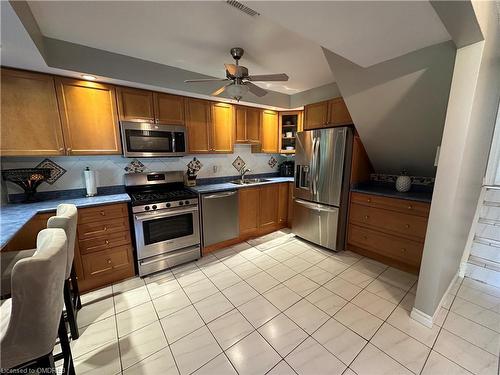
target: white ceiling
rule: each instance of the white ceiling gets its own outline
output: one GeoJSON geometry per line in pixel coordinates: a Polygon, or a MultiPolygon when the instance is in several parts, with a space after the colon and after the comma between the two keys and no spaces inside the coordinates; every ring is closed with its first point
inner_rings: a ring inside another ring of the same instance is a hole
{"type": "Polygon", "coordinates": [[[247,1],[248,5],[276,23],[289,28],[345,58],[363,67],[367,67],[408,53],[429,46],[446,41],[451,40],[450,36],[438,16],[429,2],[425,0],[419,1],[247,1]]]}
{"type": "Polygon", "coordinates": [[[42,32],[45,36],[180,68],[222,78],[225,74],[223,64],[233,62],[229,52],[230,47],[239,46],[246,50],[241,63],[249,68],[251,74],[278,73],[285,72],[291,79],[283,83],[262,83],[262,87],[281,92],[291,94],[323,85],[335,81],[319,45],[262,16],[252,17],[240,12],[222,1],[174,1],[143,2],[137,1],[123,1],[118,3],[110,1],[31,1],[29,5],[42,32]]]}

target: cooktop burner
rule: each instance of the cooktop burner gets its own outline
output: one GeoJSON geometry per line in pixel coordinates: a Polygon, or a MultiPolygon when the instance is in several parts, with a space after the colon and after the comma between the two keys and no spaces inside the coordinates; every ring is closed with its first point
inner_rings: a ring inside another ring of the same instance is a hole
{"type": "Polygon", "coordinates": [[[132,205],[141,205],[153,203],[165,202],[188,199],[196,198],[197,196],[195,193],[187,189],[180,189],[178,190],[164,191],[142,192],[137,192],[129,193],[132,199],[132,205]]]}

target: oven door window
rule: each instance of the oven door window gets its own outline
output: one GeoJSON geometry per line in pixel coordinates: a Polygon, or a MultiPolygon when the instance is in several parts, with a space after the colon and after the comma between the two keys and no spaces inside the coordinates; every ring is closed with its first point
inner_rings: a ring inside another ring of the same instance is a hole
{"type": "Polygon", "coordinates": [[[159,131],[139,130],[125,129],[127,148],[128,152],[173,152],[173,145],[172,132],[166,131],[159,131]]]}
{"type": "Polygon", "coordinates": [[[193,221],[193,214],[190,213],[172,216],[143,222],[144,244],[149,245],[182,237],[189,236],[194,234],[193,221]]]}

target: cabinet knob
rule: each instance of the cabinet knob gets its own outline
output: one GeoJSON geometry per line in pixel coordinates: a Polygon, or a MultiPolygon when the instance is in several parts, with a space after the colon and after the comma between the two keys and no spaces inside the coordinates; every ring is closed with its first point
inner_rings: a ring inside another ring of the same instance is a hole
{"type": "Polygon", "coordinates": [[[105,244],[108,245],[109,245],[109,240],[105,240],[105,244]]]}
{"type": "Polygon", "coordinates": [[[368,238],[365,234],[363,237],[364,240],[367,240],[368,238]]]}
{"type": "Polygon", "coordinates": [[[409,224],[405,224],[405,228],[408,229],[410,228],[410,225],[409,224]]]}
{"type": "Polygon", "coordinates": [[[364,218],[366,220],[370,219],[369,218],[369,215],[365,215],[364,218]]]}
{"type": "Polygon", "coordinates": [[[62,153],[63,151],[64,153],[64,148],[59,148],[59,150],[58,151],[62,153]]]}
{"type": "Polygon", "coordinates": [[[108,226],[104,226],[103,229],[103,231],[107,231],[108,228],[106,227],[108,226]]]}
{"type": "Polygon", "coordinates": [[[371,198],[368,198],[367,201],[369,203],[371,203],[371,198]]]}
{"type": "Polygon", "coordinates": [[[112,263],[111,259],[108,258],[107,261],[108,264],[111,264],[112,263]]]}
{"type": "Polygon", "coordinates": [[[105,216],[105,212],[104,211],[100,211],[100,214],[101,216],[105,216]]]}
{"type": "Polygon", "coordinates": [[[401,252],[404,253],[406,252],[406,248],[401,248],[401,252]]]}
{"type": "Polygon", "coordinates": [[[413,207],[412,205],[408,205],[408,207],[406,207],[410,210],[414,208],[413,207]]]}

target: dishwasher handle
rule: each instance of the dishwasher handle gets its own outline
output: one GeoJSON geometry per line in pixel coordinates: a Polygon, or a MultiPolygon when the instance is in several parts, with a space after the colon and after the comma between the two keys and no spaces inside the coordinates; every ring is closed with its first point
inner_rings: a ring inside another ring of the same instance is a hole
{"type": "Polygon", "coordinates": [[[231,196],[237,193],[237,191],[229,191],[231,192],[218,193],[214,194],[206,195],[203,196],[203,199],[215,199],[227,197],[231,196]]]}

